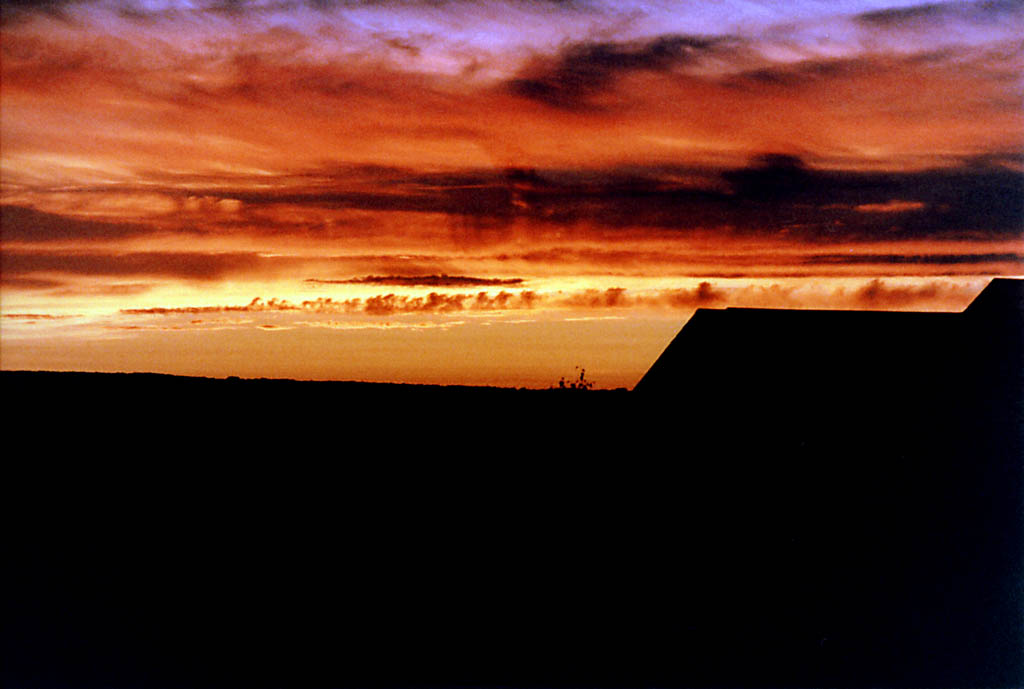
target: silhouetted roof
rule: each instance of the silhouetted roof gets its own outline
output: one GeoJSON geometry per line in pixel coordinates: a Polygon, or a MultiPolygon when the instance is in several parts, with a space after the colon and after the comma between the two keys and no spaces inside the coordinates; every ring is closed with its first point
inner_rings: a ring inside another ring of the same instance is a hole
{"type": "Polygon", "coordinates": [[[1022,309],[1024,280],[996,279],[961,313],[793,310],[732,308],[698,310],[636,386],[634,390],[645,395],[679,393],[714,400],[735,399],[739,393],[755,395],[777,392],[805,395],[817,391],[825,397],[838,397],[842,391],[866,393],[911,385],[933,387],[946,383],[963,387],[967,378],[996,363],[1019,374],[1022,309]]]}

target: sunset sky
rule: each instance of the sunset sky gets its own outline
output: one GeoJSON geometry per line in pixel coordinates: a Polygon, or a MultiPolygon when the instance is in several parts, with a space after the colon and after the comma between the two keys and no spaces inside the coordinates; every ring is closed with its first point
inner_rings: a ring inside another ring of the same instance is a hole
{"type": "Polygon", "coordinates": [[[632,387],[698,307],[755,306],[798,308],[960,310],[996,275],[1024,275],[1024,3],[1018,0],[930,3],[871,0],[723,1],[333,0],[17,0],[3,3],[0,51],[0,194],[2,257],[0,364],[4,370],[153,371],[188,375],[299,378],[547,387],[582,365],[598,387],[632,387]]]}

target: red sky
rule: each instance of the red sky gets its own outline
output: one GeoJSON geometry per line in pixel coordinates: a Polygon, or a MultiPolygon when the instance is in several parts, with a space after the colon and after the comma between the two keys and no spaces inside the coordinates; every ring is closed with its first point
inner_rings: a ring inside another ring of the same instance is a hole
{"type": "Polygon", "coordinates": [[[736,305],[800,308],[960,309],[994,276],[1024,273],[1024,83],[1021,76],[1024,8],[1020,2],[605,2],[177,1],[81,2],[5,2],[0,30],[0,241],[0,364],[5,369],[132,370],[189,374],[548,386],[580,364],[600,387],[632,386],[696,308],[736,305]]]}

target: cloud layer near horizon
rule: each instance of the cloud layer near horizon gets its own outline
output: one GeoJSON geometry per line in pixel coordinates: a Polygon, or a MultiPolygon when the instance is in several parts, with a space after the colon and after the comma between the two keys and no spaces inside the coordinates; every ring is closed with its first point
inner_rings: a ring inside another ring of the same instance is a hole
{"type": "MultiPolygon", "coordinates": [[[[695,287],[651,290],[631,290],[619,287],[570,291],[538,292],[533,290],[463,293],[430,292],[420,296],[404,294],[382,293],[363,298],[336,299],[326,296],[294,303],[288,299],[255,297],[245,304],[130,308],[121,309],[120,314],[128,316],[200,316],[285,313],[381,316],[413,314],[452,314],[462,312],[496,312],[540,310],[627,310],[648,309],[692,311],[697,308],[725,308],[729,307],[930,310],[958,310],[964,308],[976,294],[977,288],[970,284],[920,280],[913,284],[891,283],[876,278],[853,287],[841,286],[811,289],[799,285],[767,282],[739,287],[735,286],[719,287],[705,280],[695,287]]],[[[6,313],[5,318],[46,321],[74,317],[69,315],[6,313]]]]}

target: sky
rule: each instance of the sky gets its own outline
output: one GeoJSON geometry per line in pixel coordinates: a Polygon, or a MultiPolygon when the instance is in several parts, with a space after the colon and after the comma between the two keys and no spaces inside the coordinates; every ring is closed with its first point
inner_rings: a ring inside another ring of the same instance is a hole
{"type": "Polygon", "coordinates": [[[965,307],[992,277],[1024,273],[1024,2],[769,1],[439,0],[16,0],[3,3],[0,36],[0,366],[5,370],[145,371],[197,375],[546,387],[583,370],[598,388],[632,387],[697,308],[748,307],[957,311],[965,307]]]}

